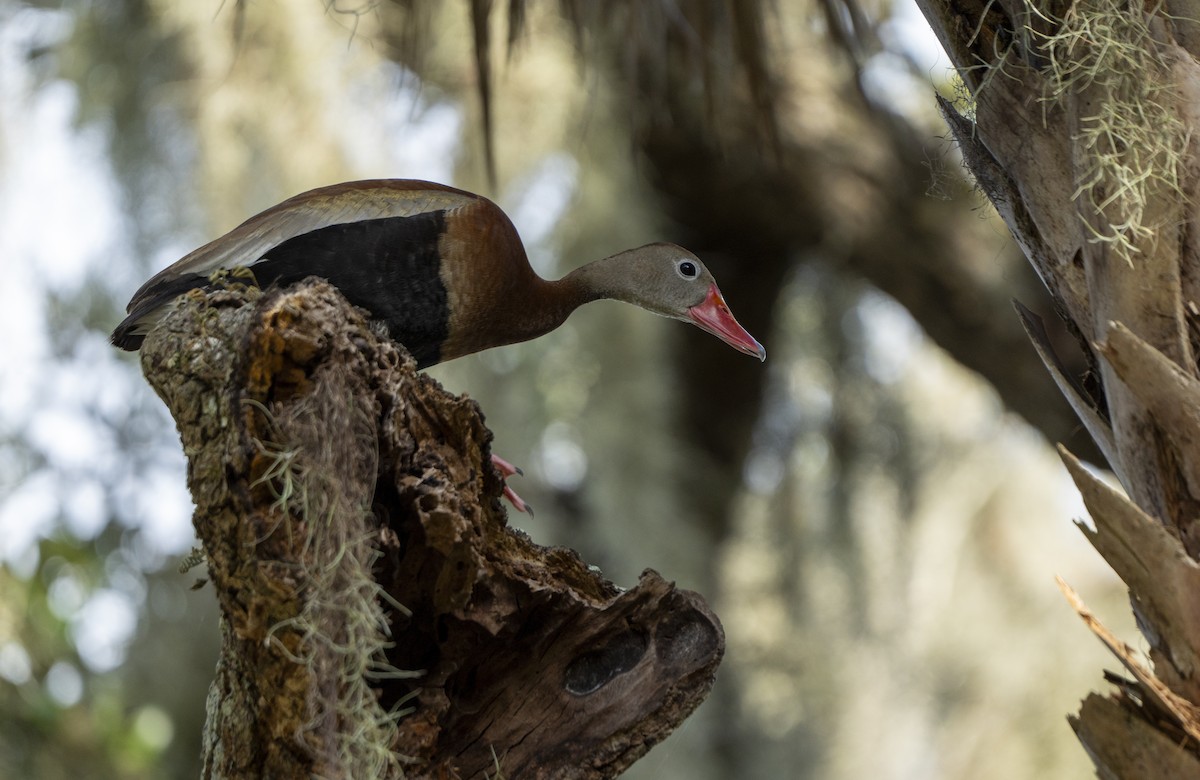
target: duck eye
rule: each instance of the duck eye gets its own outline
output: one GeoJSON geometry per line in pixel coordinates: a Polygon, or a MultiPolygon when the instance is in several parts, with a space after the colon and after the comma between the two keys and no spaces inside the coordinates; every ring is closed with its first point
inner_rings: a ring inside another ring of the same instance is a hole
{"type": "Polygon", "coordinates": [[[696,278],[698,274],[698,269],[697,264],[689,260],[682,260],[677,265],[677,271],[682,278],[690,280],[696,278]]]}

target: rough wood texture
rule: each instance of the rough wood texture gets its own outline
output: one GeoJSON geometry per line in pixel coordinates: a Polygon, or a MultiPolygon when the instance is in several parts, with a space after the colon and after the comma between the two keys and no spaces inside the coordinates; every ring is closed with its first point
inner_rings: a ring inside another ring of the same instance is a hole
{"type": "Polygon", "coordinates": [[[678,590],[649,570],[629,592],[617,589],[567,549],[542,548],[508,526],[499,498],[503,484],[489,463],[489,434],[476,405],[415,371],[410,356],[383,339],[327,284],[312,282],[284,291],[195,293],[147,338],[142,353],[144,371],[177,420],[189,466],[196,525],[222,612],[223,650],[209,698],[204,746],[206,778],[378,777],[511,778],[606,778],[616,776],[678,725],[706,697],[725,646],[721,625],[697,594],[678,590]]]}
{"type": "Polygon", "coordinates": [[[1149,647],[1148,663],[1110,634],[1064,583],[1071,604],[1134,678],[1108,677],[1119,689],[1110,697],[1091,695],[1071,723],[1103,778],[1200,777],[1200,511],[1200,380],[1195,347],[1200,329],[1197,188],[1200,183],[1200,74],[1193,8],[1103,0],[1030,4],[1025,0],[917,0],[972,92],[974,116],[943,100],[941,106],[967,162],[1051,292],[1068,329],[1077,334],[1091,369],[1084,377],[1068,376],[1036,316],[1017,307],[1035,348],[1114,469],[1125,492],[1111,488],[1064,450],[1062,455],[1096,525],[1084,533],[1128,585],[1135,615],[1149,647]]]}

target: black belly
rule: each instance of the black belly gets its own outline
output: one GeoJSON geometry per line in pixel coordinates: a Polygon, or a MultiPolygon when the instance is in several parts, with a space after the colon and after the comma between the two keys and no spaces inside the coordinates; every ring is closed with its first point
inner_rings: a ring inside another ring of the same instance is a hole
{"type": "Polygon", "coordinates": [[[441,211],[410,216],[385,218],[334,225],[291,238],[272,249],[250,267],[260,286],[287,285],[314,275],[329,280],[353,304],[368,310],[374,318],[386,324],[391,337],[408,348],[422,368],[440,362],[441,347],[448,335],[449,311],[447,292],[440,276],[439,241],[446,227],[441,211]]]}

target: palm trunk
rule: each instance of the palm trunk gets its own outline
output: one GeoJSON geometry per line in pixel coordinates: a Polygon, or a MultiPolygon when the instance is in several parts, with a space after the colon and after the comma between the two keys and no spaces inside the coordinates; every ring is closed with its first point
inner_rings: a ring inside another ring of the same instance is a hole
{"type": "Polygon", "coordinates": [[[942,108],[971,169],[1055,299],[1059,313],[1093,367],[1086,377],[1072,377],[1053,352],[1042,321],[1022,309],[1021,316],[1040,356],[1119,478],[1125,493],[1115,490],[1063,449],[1062,454],[1097,527],[1082,530],[1128,586],[1134,611],[1150,649],[1148,662],[1111,636],[1064,584],[1072,603],[1125,667],[1128,676],[1106,675],[1118,688],[1109,695],[1091,694],[1071,723],[1104,778],[1199,777],[1200,623],[1199,512],[1200,484],[1200,381],[1193,347],[1200,262],[1194,199],[1200,167],[1196,120],[1200,106],[1195,25],[1189,10],[1100,0],[1039,9],[1021,2],[977,3],[958,0],[921,0],[922,9],[953,59],[970,94],[970,110],[942,100],[942,108]]]}

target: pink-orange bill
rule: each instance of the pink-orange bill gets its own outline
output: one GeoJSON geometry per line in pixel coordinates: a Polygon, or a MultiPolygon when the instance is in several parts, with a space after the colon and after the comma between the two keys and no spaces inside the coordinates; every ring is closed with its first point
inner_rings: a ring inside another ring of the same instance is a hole
{"type": "Polygon", "coordinates": [[[729,345],[746,354],[753,355],[765,362],[766,349],[738,323],[730,311],[717,286],[713,284],[704,300],[699,304],[688,309],[689,316],[698,327],[716,336],[729,345]]]}

